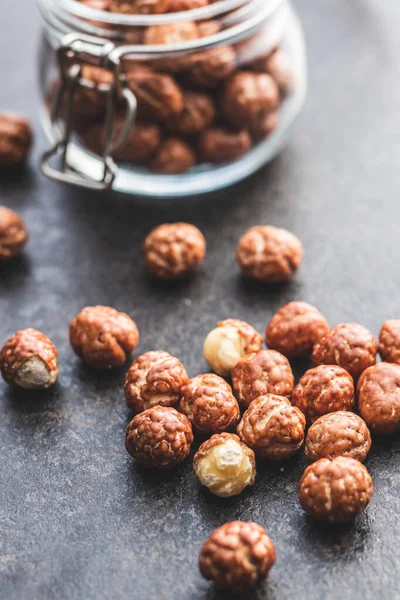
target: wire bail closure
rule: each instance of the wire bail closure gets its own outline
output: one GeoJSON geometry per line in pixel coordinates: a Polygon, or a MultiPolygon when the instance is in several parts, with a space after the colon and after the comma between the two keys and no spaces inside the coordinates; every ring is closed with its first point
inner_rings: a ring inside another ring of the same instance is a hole
{"type": "Polygon", "coordinates": [[[137,101],[135,95],[126,85],[121,69],[120,58],[113,43],[100,40],[96,42],[87,36],[75,33],[66,35],[57,53],[61,82],[54,95],[51,111],[51,122],[55,140],[55,144],[41,156],[41,170],[45,176],[58,182],[71,184],[76,186],[94,190],[107,190],[112,189],[113,183],[118,172],[118,168],[111,155],[125,143],[136,117],[137,109],[137,101]],[[84,63],[108,69],[113,75],[113,80],[108,89],[98,91],[107,94],[104,149],[101,157],[103,172],[101,180],[92,179],[84,176],[75,171],[68,163],[68,153],[73,130],[74,108],[73,103],[74,93],[77,86],[93,89],[93,85],[88,81],[82,78],[82,67],[84,63]],[[112,136],[118,104],[121,99],[125,100],[126,108],[125,121],[121,132],[117,140],[113,143],[112,136]],[[50,163],[52,158],[57,155],[61,156],[59,169],[52,167],[50,163]],[[60,108],[65,106],[65,119],[60,119],[60,108]]]}

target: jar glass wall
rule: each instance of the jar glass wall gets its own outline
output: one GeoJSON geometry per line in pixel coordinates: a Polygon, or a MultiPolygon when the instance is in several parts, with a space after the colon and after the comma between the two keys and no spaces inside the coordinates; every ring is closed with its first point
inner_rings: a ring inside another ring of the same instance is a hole
{"type": "Polygon", "coordinates": [[[42,119],[46,133],[52,142],[64,139],[58,148],[63,154],[62,168],[78,173],[73,182],[85,185],[103,180],[105,159],[111,174],[109,186],[116,190],[132,194],[166,197],[200,194],[225,187],[246,177],[275,157],[287,140],[291,126],[303,106],[306,90],[306,69],[304,45],[301,26],[291,4],[285,0],[190,0],[38,0],[45,24],[41,56],[42,119]],[[163,13],[169,3],[170,9],[197,6],[194,10],[163,13]],[[128,11],[159,11],[154,14],[133,14],[128,11]],[[65,139],[66,121],[71,129],[65,139]]]}

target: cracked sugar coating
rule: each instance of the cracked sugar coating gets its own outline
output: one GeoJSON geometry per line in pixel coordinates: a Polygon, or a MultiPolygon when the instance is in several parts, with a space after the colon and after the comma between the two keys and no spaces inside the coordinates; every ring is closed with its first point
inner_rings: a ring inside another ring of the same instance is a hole
{"type": "Polygon", "coordinates": [[[328,332],[315,344],[312,357],[314,364],[319,365],[324,364],[341,366],[349,372],[355,380],[358,378],[364,370],[376,363],[377,345],[376,340],[370,332],[362,325],[355,323],[346,323],[337,325],[328,332]]]}
{"type": "Polygon", "coordinates": [[[246,231],[239,241],[236,252],[236,258],[244,274],[250,278],[266,283],[279,283],[291,278],[298,269],[303,258],[303,247],[301,242],[295,235],[284,229],[271,226],[255,226],[246,231]]]}
{"type": "Polygon", "coordinates": [[[170,407],[176,405],[181,395],[183,386],[188,382],[188,376],[186,370],[178,359],[172,356],[167,352],[159,350],[148,352],[140,356],[133,362],[126,375],[124,391],[127,406],[136,414],[157,405],[170,407]]]}
{"type": "Polygon", "coordinates": [[[323,458],[331,459],[341,456],[346,456],[364,462],[371,446],[371,438],[369,430],[365,422],[357,415],[351,412],[345,411],[339,411],[324,415],[315,421],[308,431],[305,444],[305,454],[310,463],[323,458]]]}
{"type": "Polygon", "coordinates": [[[254,587],[264,579],[275,562],[276,558],[275,546],[263,528],[256,523],[250,522],[233,521],[225,524],[212,532],[201,548],[199,559],[199,566],[203,577],[214,582],[215,586],[220,589],[231,590],[236,593],[247,591],[254,587]]]}
{"type": "Polygon", "coordinates": [[[271,350],[261,350],[258,352],[246,355],[238,362],[232,372],[232,382],[235,395],[241,406],[247,408],[252,401],[260,396],[271,393],[280,396],[291,397],[294,385],[294,377],[288,359],[278,352],[271,350]]]}
{"type": "Polygon", "coordinates": [[[194,470],[201,483],[205,486],[214,494],[221,497],[229,497],[240,494],[246,487],[254,484],[256,473],[255,454],[249,447],[242,443],[237,435],[226,433],[214,435],[202,444],[194,458],[194,470]]]}
{"type": "Polygon", "coordinates": [[[8,384],[27,389],[40,389],[47,388],[54,384],[58,375],[58,355],[56,347],[46,335],[32,328],[28,328],[17,332],[10,338],[6,342],[0,352],[0,362],[1,372],[4,379],[8,384]]]}
{"type": "Polygon", "coordinates": [[[129,454],[141,464],[147,467],[162,468],[171,468],[182,462],[189,453],[193,438],[192,427],[187,417],[171,407],[155,406],[137,415],[128,425],[126,431],[126,448],[129,454]]]}
{"type": "Polygon", "coordinates": [[[270,321],[266,329],[265,337],[267,346],[290,358],[305,357],[311,355],[314,345],[320,337],[329,331],[329,326],[325,318],[317,309],[308,303],[297,301],[293,301],[280,308],[270,321]]]}
{"type": "Polygon", "coordinates": [[[357,386],[357,393],[359,409],[360,414],[372,431],[379,434],[391,434],[400,431],[400,365],[383,362],[370,367],[364,371],[359,380],[357,386]]]}
{"type": "Polygon", "coordinates": [[[2,113],[0,116],[0,168],[9,168],[16,167],[22,164],[26,159],[32,144],[33,135],[30,123],[27,119],[11,113],[2,113]]]}
{"type": "Polygon", "coordinates": [[[121,367],[125,362],[128,356],[137,346],[139,339],[139,333],[135,322],[126,314],[118,311],[113,308],[104,306],[85,307],[70,323],[70,343],[75,353],[85,362],[92,367],[104,369],[121,367]]]}
{"type": "Polygon", "coordinates": [[[242,357],[249,353],[256,352],[262,349],[262,337],[252,326],[245,322],[237,319],[227,319],[219,322],[216,328],[209,333],[204,342],[203,351],[206,360],[214,371],[219,375],[225,377],[230,375],[233,369],[242,357]]]}
{"type": "Polygon", "coordinates": [[[312,422],[322,415],[336,411],[349,411],[353,409],[355,398],[354,382],[350,374],[344,369],[335,365],[320,365],[320,366],[310,369],[303,375],[294,389],[292,397],[292,404],[300,409],[305,415],[308,420],[312,422]]]}
{"type": "Polygon", "coordinates": [[[309,466],[305,471],[300,481],[299,488],[299,499],[302,506],[309,516],[317,520],[327,521],[331,523],[344,523],[352,520],[364,510],[370,501],[373,490],[372,480],[365,466],[355,459],[341,456],[331,460],[323,458],[309,466]]]}
{"type": "Polygon", "coordinates": [[[400,364],[400,320],[387,320],[382,326],[379,337],[379,352],[383,361],[387,362],[400,364]]]}
{"type": "Polygon", "coordinates": [[[287,398],[271,394],[266,394],[252,401],[249,407],[245,412],[238,426],[237,431],[241,441],[253,449],[257,456],[272,460],[281,460],[288,459],[298,451],[303,444],[306,424],[306,419],[302,412],[291,404],[287,398]]]}
{"type": "Polygon", "coordinates": [[[180,402],[180,411],[188,417],[196,431],[206,433],[218,433],[231,430],[236,426],[240,418],[239,404],[234,396],[233,397],[231,386],[223,379],[217,375],[209,373],[207,374],[199,375],[189,380],[187,384],[182,388],[182,396],[180,402]]]}
{"type": "Polygon", "coordinates": [[[163,224],[154,229],[146,238],[143,248],[146,267],[153,275],[161,279],[175,279],[186,276],[194,271],[204,260],[206,249],[206,243],[204,237],[198,228],[193,225],[186,223],[174,223],[170,224],[163,224]]]}
{"type": "Polygon", "coordinates": [[[12,258],[20,253],[24,247],[28,239],[28,233],[24,222],[18,214],[11,210],[3,206],[0,206],[0,260],[7,260],[12,258]]]}

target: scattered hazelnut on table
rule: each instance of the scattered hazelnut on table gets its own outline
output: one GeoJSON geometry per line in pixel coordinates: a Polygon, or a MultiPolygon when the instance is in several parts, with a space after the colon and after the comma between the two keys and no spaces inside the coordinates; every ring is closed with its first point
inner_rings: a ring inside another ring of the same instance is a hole
{"type": "Polygon", "coordinates": [[[292,404],[300,409],[309,421],[313,422],[320,416],[337,411],[352,411],[355,401],[355,392],[353,379],[349,373],[341,367],[334,365],[320,365],[320,366],[310,369],[303,375],[294,389],[292,396],[292,404]]]}
{"type": "Polygon", "coordinates": [[[192,148],[188,143],[177,137],[172,137],[164,140],[161,144],[153,160],[149,165],[149,168],[154,172],[167,175],[175,175],[184,173],[192,168],[196,162],[196,155],[192,148]]]}
{"type": "Polygon", "coordinates": [[[232,382],[235,395],[241,406],[247,408],[253,400],[263,395],[271,393],[280,396],[291,397],[294,385],[294,378],[292,370],[288,360],[281,354],[273,350],[260,350],[259,352],[247,354],[237,363],[232,372],[232,382]]]}
{"type": "Polygon", "coordinates": [[[28,328],[17,332],[10,338],[5,343],[0,352],[0,366],[2,375],[4,379],[8,384],[17,386],[26,389],[44,389],[52,386],[55,382],[58,375],[58,355],[56,347],[46,335],[32,328],[28,328]]]}
{"type": "Polygon", "coordinates": [[[267,575],[276,560],[275,546],[263,528],[258,524],[251,522],[234,521],[225,524],[212,532],[201,548],[199,559],[199,566],[203,577],[214,582],[217,589],[230,590],[237,593],[246,592],[260,583],[267,575]]]}
{"type": "Polygon", "coordinates": [[[317,520],[327,521],[331,523],[344,523],[352,520],[364,511],[370,501],[373,490],[372,480],[366,468],[357,459],[341,456],[331,460],[323,458],[312,464],[306,469],[300,481],[299,488],[299,499],[302,506],[309,516],[317,520]]]}
{"type": "Polygon", "coordinates": [[[314,345],[323,335],[329,331],[329,326],[325,318],[316,308],[311,305],[304,302],[293,301],[279,309],[270,321],[266,329],[266,343],[269,348],[276,350],[289,358],[299,358],[311,355],[314,345]]]}
{"type": "Polygon", "coordinates": [[[10,113],[0,113],[0,168],[11,168],[20,166],[26,159],[32,144],[33,134],[29,121],[23,117],[10,113]]]}
{"type": "Polygon", "coordinates": [[[400,431],[400,365],[390,363],[382,362],[368,368],[363,372],[358,381],[357,388],[358,405],[360,414],[367,424],[371,431],[380,434],[391,434],[400,431]]]}
{"type": "Polygon", "coordinates": [[[106,306],[85,307],[71,322],[69,332],[71,345],[75,353],[86,363],[92,367],[103,369],[122,367],[130,353],[136,348],[139,340],[139,333],[135,322],[126,314],[106,306]]]}
{"type": "Polygon", "coordinates": [[[281,460],[288,459],[298,451],[303,444],[306,424],[305,415],[296,407],[292,406],[289,400],[285,397],[270,394],[266,394],[252,401],[242,418],[238,426],[237,431],[241,441],[253,449],[256,455],[262,458],[273,460],[281,460]]]}
{"type": "Polygon", "coordinates": [[[220,46],[189,57],[188,64],[190,81],[196,86],[207,88],[214,88],[227,79],[231,75],[235,68],[236,64],[236,54],[233,46],[220,46]]]}
{"type": "Polygon", "coordinates": [[[292,277],[299,267],[303,257],[303,247],[301,242],[295,235],[284,229],[271,226],[255,226],[246,231],[241,238],[237,247],[236,258],[244,274],[248,277],[264,283],[277,283],[285,281],[292,277]]]}
{"type": "Polygon", "coordinates": [[[248,132],[244,130],[240,131],[236,131],[225,128],[216,127],[205,130],[200,137],[199,142],[199,152],[202,159],[206,162],[221,164],[233,161],[238,159],[249,151],[251,147],[251,138],[248,132]]]}
{"type": "Polygon", "coordinates": [[[188,376],[186,370],[178,359],[172,356],[167,352],[159,350],[147,352],[134,360],[126,375],[124,391],[127,406],[135,413],[139,413],[157,405],[168,407],[174,406],[178,403],[183,387],[188,381],[188,376]]]}
{"type": "Polygon", "coordinates": [[[186,223],[171,223],[161,225],[152,230],[145,240],[143,247],[144,258],[146,267],[151,274],[156,277],[165,280],[172,280],[187,276],[197,269],[204,261],[206,249],[206,242],[204,237],[198,228],[193,225],[186,223]]]}
{"type": "Polygon", "coordinates": [[[159,406],[154,406],[135,416],[128,425],[126,431],[126,449],[131,456],[144,466],[158,468],[171,468],[182,462],[188,456],[193,439],[193,434],[191,425],[187,417],[171,407],[159,406]]]}
{"type": "Polygon", "coordinates": [[[168,122],[168,128],[173,131],[187,135],[192,135],[197,134],[210,127],[214,120],[216,115],[216,108],[213,100],[209,95],[199,92],[187,91],[183,93],[184,103],[184,107],[182,112],[168,122]]]}
{"type": "Polygon", "coordinates": [[[252,326],[243,321],[235,319],[227,319],[218,323],[217,327],[208,334],[204,342],[203,351],[205,359],[213,370],[219,375],[223,377],[230,376],[233,369],[242,357],[246,354],[256,352],[262,349],[262,337],[252,326]]]}
{"type": "Polygon", "coordinates": [[[187,384],[183,386],[179,410],[188,417],[195,431],[206,433],[219,433],[225,431],[229,431],[236,426],[240,418],[240,412],[238,403],[236,399],[232,394],[231,386],[223,379],[216,374],[206,373],[208,374],[199,375],[189,380],[187,384]]]}
{"type": "Polygon", "coordinates": [[[358,378],[364,370],[376,363],[377,345],[376,340],[370,332],[364,326],[354,323],[346,323],[337,325],[329,331],[316,342],[313,351],[312,358],[315,365],[319,365],[324,364],[341,366],[349,372],[355,380],[358,378]]]}
{"type": "Polygon", "coordinates": [[[400,320],[387,320],[382,326],[379,337],[379,353],[383,361],[387,362],[400,364],[400,320]]]}
{"type": "Polygon", "coordinates": [[[365,422],[357,415],[348,411],[339,411],[324,415],[316,420],[311,426],[308,431],[305,444],[305,455],[310,462],[314,462],[322,458],[334,459],[339,456],[346,456],[364,462],[371,446],[371,438],[369,430],[365,422]]]}
{"type": "Polygon", "coordinates": [[[19,254],[24,247],[28,239],[28,232],[22,218],[15,212],[3,206],[0,206],[0,261],[10,259],[19,254]]]}
{"type": "Polygon", "coordinates": [[[230,497],[240,494],[246,487],[254,484],[256,473],[255,456],[253,450],[241,442],[238,436],[230,433],[221,433],[214,435],[203,443],[194,457],[194,470],[200,482],[214,494],[221,497],[230,497]]]}
{"type": "Polygon", "coordinates": [[[271,75],[242,71],[234,74],[227,82],[222,97],[222,110],[227,119],[239,127],[248,126],[257,126],[263,119],[266,115],[277,108],[279,104],[279,91],[277,85],[271,75]]]}

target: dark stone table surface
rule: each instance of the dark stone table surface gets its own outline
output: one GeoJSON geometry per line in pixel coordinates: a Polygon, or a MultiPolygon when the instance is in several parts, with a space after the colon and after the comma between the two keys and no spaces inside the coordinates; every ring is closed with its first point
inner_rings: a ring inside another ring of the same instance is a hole
{"type": "Polygon", "coordinates": [[[38,120],[36,50],[40,24],[33,0],[2,0],[0,10],[1,57],[0,108],[19,110],[31,116],[38,136],[28,171],[15,179],[0,177],[0,202],[18,210],[26,220],[32,236],[25,254],[0,269],[0,338],[2,342],[17,329],[32,326],[46,332],[59,348],[61,367],[59,382],[51,391],[35,395],[17,392],[0,382],[0,595],[3,600],[153,600],[216,600],[222,598],[200,575],[196,564],[200,546],[212,529],[231,519],[255,520],[266,527],[277,547],[277,562],[266,584],[247,598],[261,600],[389,599],[400,598],[400,444],[398,439],[375,439],[367,464],[376,487],[371,506],[354,525],[333,528],[313,523],[302,512],[297,501],[297,483],[306,463],[301,456],[281,465],[260,464],[256,485],[239,497],[222,501],[199,488],[189,461],[171,473],[152,473],[137,469],[124,449],[124,431],[129,416],[122,395],[124,371],[99,373],[82,366],[68,345],[68,321],[85,305],[97,303],[116,306],[136,319],[141,332],[139,352],[162,347],[181,358],[192,376],[207,369],[202,356],[202,340],[218,319],[228,317],[244,318],[262,331],[273,312],[288,300],[301,299],[316,304],[332,323],[358,320],[377,334],[384,319],[400,317],[399,168],[400,126],[399,98],[400,10],[398,0],[298,0],[296,4],[305,25],[310,65],[310,91],[307,106],[296,126],[290,144],[278,159],[246,182],[206,200],[153,207],[116,195],[96,195],[51,184],[38,173],[38,156],[46,145],[38,120]],[[286,286],[268,289],[242,281],[234,262],[234,247],[246,226],[267,222],[294,230],[304,241],[306,256],[298,276],[286,286]],[[176,219],[197,223],[208,239],[208,256],[203,270],[190,281],[169,287],[151,282],[143,271],[139,257],[143,237],[155,224],[176,219]]]}

